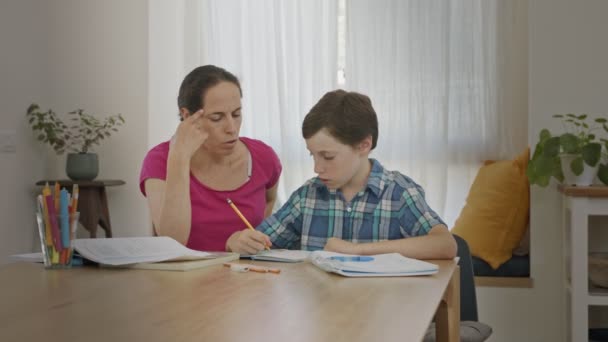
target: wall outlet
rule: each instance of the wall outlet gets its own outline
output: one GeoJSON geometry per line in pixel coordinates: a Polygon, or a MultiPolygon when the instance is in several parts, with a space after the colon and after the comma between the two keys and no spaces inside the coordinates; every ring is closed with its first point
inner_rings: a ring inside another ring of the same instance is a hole
{"type": "Polygon", "coordinates": [[[16,153],[16,131],[14,130],[0,130],[0,153],[7,154],[11,154],[16,153]]]}

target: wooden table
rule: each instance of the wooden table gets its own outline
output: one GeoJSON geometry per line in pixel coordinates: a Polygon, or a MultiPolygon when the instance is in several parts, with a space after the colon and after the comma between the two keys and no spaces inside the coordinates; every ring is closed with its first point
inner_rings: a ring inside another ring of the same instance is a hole
{"type": "Polygon", "coordinates": [[[434,276],[378,278],[347,278],[325,272],[308,263],[290,264],[247,261],[251,263],[281,268],[281,274],[239,273],[219,265],[186,272],[115,269],[101,269],[94,267],[83,267],[66,270],[44,270],[40,264],[19,263],[0,266],[1,291],[0,300],[0,341],[175,341],[408,341],[420,341],[437,311],[439,341],[459,341],[459,270],[454,260],[435,261],[440,267],[439,273],[434,276]]]}
{"type": "Polygon", "coordinates": [[[71,194],[73,185],[77,184],[79,188],[79,195],[78,210],[80,213],[80,217],[79,221],[82,225],[89,233],[91,238],[95,238],[97,234],[97,229],[98,225],[104,229],[106,237],[112,237],[112,233],[108,203],[105,187],[110,186],[116,186],[126,184],[121,180],[104,180],[84,181],[62,180],[41,180],[35,184],[41,186],[48,184],[52,187],[57,181],[63,189],[64,186],[71,194]]]}

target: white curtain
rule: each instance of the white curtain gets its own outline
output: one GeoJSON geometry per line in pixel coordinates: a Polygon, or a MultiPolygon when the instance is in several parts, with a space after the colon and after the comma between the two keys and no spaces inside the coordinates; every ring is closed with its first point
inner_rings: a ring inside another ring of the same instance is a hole
{"type": "Polygon", "coordinates": [[[348,0],[346,4],[346,47],[345,88],[369,95],[379,117],[380,131],[378,146],[373,154],[388,168],[398,170],[410,176],[425,188],[429,202],[451,226],[462,208],[470,185],[482,161],[488,159],[510,159],[524,150],[527,145],[527,3],[523,0],[508,1],[492,0],[456,0],[452,1],[426,0],[348,0]]]}
{"type": "Polygon", "coordinates": [[[241,135],[260,139],[273,147],[281,159],[284,169],[279,188],[279,202],[283,202],[289,194],[314,174],[311,160],[301,135],[301,124],[305,115],[324,93],[336,88],[337,62],[337,43],[336,32],[337,2],[321,0],[260,0],[256,1],[238,0],[205,0],[201,1],[186,1],[184,15],[185,51],[185,65],[188,70],[203,64],[214,64],[225,68],[239,77],[243,91],[243,120],[241,135]]]}
{"type": "MultiPolygon", "coordinates": [[[[344,88],[369,94],[379,116],[380,136],[378,146],[372,154],[390,169],[401,170],[425,187],[428,200],[450,226],[458,215],[479,166],[484,159],[511,159],[527,146],[527,1],[521,0],[346,0],[346,49],[340,51],[340,60],[346,59],[344,88]]],[[[338,0],[178,0],[172,1],[150,0],[150,141],[161,141],[156,135],[171,136],[178,121],[175,100],[179,83],[187,72],[202,64],[217,64],[236,74],[242,80],[244,116],[241,134],[265,141],[277,151],[284,167],[279,190],[279,203],[313,174],[312,163],[301,135],[301,125],[304,115],[325,92],[337,88],[338,0]]]]}

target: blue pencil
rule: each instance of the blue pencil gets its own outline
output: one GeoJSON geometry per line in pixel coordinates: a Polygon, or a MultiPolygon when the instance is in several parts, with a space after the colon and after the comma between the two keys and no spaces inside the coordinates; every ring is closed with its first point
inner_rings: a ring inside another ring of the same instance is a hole
{"type": "Polygon", "coordinates": [[[70,243],[69,212],[68,208],[69,202],[69,193],[64,187],[60,192],[60,229],[61,233],[62,245],[66,249],[70,243]]]}

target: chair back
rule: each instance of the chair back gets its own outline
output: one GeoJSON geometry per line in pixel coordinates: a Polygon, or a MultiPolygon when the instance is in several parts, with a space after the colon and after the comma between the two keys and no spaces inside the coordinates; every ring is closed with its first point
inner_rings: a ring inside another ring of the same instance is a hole
{"type": "Polygon", "coordinates": [[[477,303],[472,259],[467,242],[462,238],[457,235],[453,235],[457,243],[458,250],[457,254],[459,258],[460,274],[460,286],[461,316],[461,321],[478,321],[477,303]]]}

